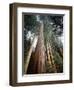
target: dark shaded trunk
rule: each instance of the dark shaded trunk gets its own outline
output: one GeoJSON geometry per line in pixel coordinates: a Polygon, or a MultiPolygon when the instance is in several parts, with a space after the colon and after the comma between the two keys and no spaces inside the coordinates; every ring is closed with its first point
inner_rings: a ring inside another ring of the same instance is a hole
{"type": "Polygon", "coordinates": [[[35,53],[33,51],[30,59],[30,60],[27,71],[27,74],[35,74],[34,70],[34,66],[35,60],[34,62],[35,58],[35,53]]]}
{"type": "Polygon", "coordinates": [[[25,63],[24,70],[24,71],[26,74],[29,66],[29,65],[32,53],[33,49],[33,42],[28,52],[27,59],[25,63]]]}

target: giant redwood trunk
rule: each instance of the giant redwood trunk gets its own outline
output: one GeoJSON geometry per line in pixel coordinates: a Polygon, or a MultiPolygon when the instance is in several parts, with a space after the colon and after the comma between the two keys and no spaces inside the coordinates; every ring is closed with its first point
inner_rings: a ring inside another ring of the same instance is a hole
{"type": "Polygon", "coordinates": [[[34,73],[44,73],[45,71],[45,51],[44,42],[43,29],[43,23],[40,23],[40,29],[38,31],[38,40],[37,45],[35,50],[34,59],[34,65],[33,69],[34,73]]]}

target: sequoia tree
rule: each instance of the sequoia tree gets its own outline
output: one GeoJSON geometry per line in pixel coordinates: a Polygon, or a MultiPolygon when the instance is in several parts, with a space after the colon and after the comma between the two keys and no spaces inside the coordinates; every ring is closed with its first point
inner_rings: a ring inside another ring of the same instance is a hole
{"type": "Polygon", "coordinates": [[[35,52],[35,54],[34,61],[35,59],[34,64],[34,72],[37,73],[45,73],[46,69],[45,68],[45,50],[44,41],[43,28],[43,24],[44,23],[40,22],[40,29],[38,31],[38,40],[35,52]]]}

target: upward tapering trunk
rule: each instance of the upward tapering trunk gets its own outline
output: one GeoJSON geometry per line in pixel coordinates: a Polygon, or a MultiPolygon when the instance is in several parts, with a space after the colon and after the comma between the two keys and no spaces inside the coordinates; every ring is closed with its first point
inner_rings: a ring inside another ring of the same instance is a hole
{"type": "Polygon", "coordinates": [[[36,47],[35,54],[34,67],[34,72],[37,73],[44,73],[45,71],[45,51],[44,42],[43,29],[43,23],[40,23],[40,28],[38,32],[38,42],[36,47]]]}

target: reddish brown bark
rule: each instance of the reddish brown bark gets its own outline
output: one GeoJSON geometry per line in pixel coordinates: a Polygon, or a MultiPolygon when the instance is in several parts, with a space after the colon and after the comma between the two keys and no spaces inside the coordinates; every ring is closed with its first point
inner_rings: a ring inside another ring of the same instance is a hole
{"type": "Polygon", "coordinates": [[[43,23],[39,23],[41,24],[40,27],[39,31],[38,32],[38,40],[35,52],[34,63],[34,72],[37,73],[44,73],[45,71],[45,51],[44,42],[43,29],[43,23]]]}

